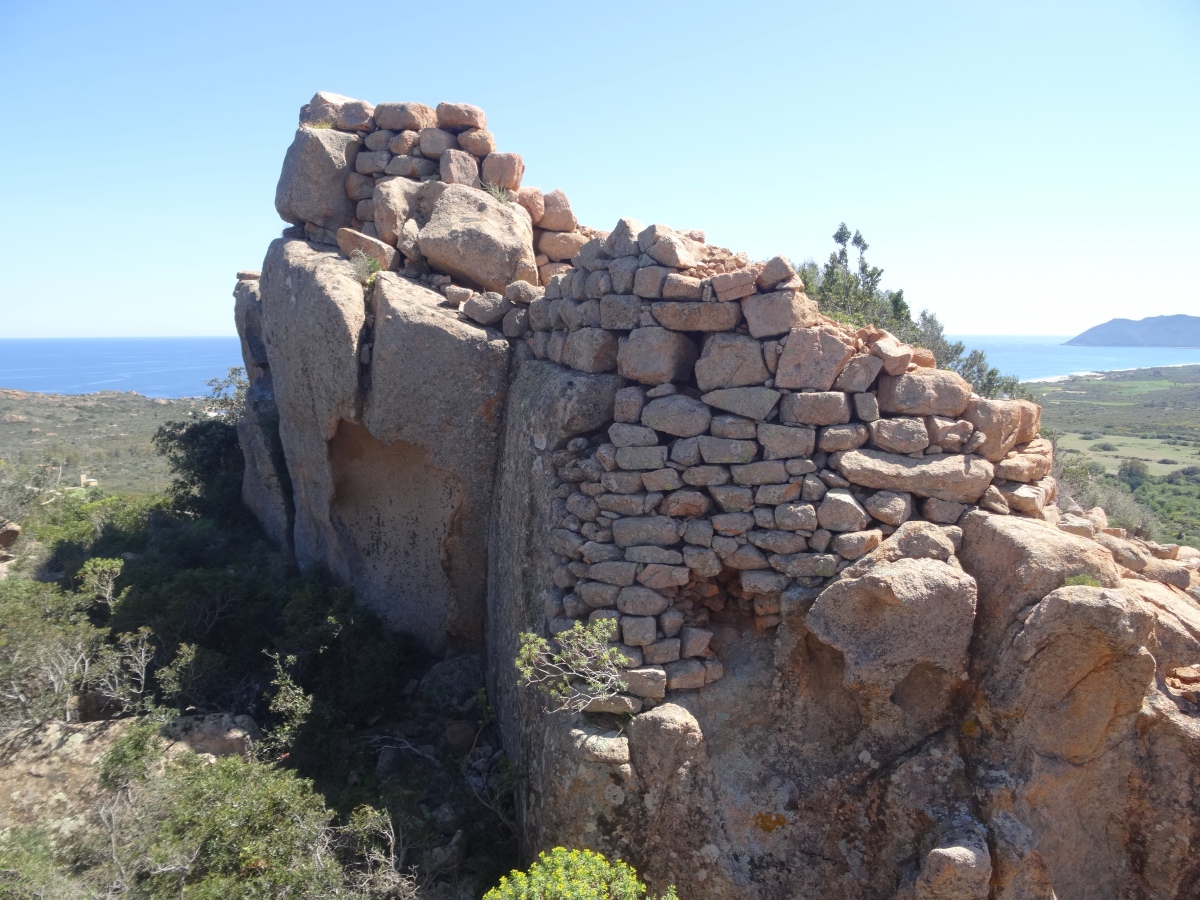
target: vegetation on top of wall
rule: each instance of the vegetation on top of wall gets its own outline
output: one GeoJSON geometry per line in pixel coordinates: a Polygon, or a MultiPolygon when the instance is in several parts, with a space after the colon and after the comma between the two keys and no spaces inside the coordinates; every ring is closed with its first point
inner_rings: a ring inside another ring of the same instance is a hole
{"type": "Polygon", "coordinates": [[[903,290],[882,289],[883,270],[867,262],[866,255],[869,246],[859,231],[852,233],[843,222],[833,236],[836,247],[823,267],[809,258],[797,270],[805,284],[807,293],[818,302],[821,312],[837,320],[856,327],[875,325],[889,331],[902,341],[929,349],[934,355],[939,367],[955,371],[973,385],[975,392],[984,397],[1029,397],[1015,376],[1006,375],[988,364],[985,353],[978,350],[968,351],[963,342],[947,340],[938,317],[924,310],[914,319],[903,290]],[[851,265],[851,247],[857,252],[857,260],[851,265]]]}

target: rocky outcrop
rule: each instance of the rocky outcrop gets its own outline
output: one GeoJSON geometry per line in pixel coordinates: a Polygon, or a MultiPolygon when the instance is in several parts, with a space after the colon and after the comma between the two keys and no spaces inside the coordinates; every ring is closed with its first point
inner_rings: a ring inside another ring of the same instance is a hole
{"type": "MultiPolygon", "coordinates": [[[[553,844],[589,847],[630,860],[651,883],[693,898],[1102,898],[1195,896],[1200,880],[1190,849],[1200,838],[1200,560],[1110,528],[1102,510],[1062,512],[1036,404],[978,397],[958,374],[937,369],[932,354],[871,326],[855,330],[821,315],[786,258],[758,262],[705,242],[703,233],[620,219],[609,233],[580,225],[564,193],[524,186],[521,157],[499,151],[482,110],[462,104],[370,103],[319,93],[306,108],[280,184],[280,215],[297,225],[269,248],[261,278],[239,281],[236,316],[253,385],[242,429],[248,505],[305,567],[326,566],[397,628],[417,634],[432,650],[486,649],[486,680],[508,754],[525,777],[516,799],[523,845],[530,854],[553,844]],[[548,636],[600,618],[615,621],[625,689],[579,713],[547,713],[512,665],[522,631],[548,636]]],[[[474,655],[443,664],[476,671],[474,655]]]]}
{"type": "MultiPolygon", "coordinates": [[[[438,306],[442,296],[408,280],[385,273],[378,276],[368,297],[348,261],[307,242],[281,239],[268,252],[261,283],[263,330],[278,413],[278,437],[285,459],[294,512],[293,538],[297,559],[303,567],[325,566],[350,585],[394,627],[419,635],[430,648],[481,646],[486,585],[486,547],[492,480],[507,385],[509,346],[438,306]],[[440,376],[446,366],[458,374],[452,382],[440,376]]],[[[257,477],[260,489],[246,494],[279,497],[264,475],[268,427],[258,409],[253,403],[243,425],[248,482],[257,477]]],[[[273,534],[282,519],[259,514],[273,534]]]]}
{"type": "Polygon", "coordinates": [[[276,192],[275,205],[280,218],[298,224],[309,223],[316,238],[349,224],[355,208],[342,188],[347,175],[353,168],[362,143],[358,136],[330,128],[316,128],[300,126],[286,156],[276,192]]]}

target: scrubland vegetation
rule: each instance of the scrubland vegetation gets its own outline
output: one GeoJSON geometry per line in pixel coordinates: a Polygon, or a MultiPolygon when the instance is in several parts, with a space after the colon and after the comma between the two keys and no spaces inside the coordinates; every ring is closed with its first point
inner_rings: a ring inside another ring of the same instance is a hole
{"type": "Polygon", "coordinates": [[[1084,506],[1102,505],[1114,523],[1148,537],[1200,546],[1200,366],[1182,366],[1076,377],[1065,381],[1028,385],[1035,398],[1043,407],[1043,430],[1055,438],[1057,474],[1067,491],[1084,506]]]}

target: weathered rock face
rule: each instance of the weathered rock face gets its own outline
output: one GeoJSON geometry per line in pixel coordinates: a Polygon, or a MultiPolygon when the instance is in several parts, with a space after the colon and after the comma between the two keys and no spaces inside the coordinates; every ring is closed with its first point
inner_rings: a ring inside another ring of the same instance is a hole
{"type": "Polygon", "coordinates": [[[452,184],[444,190],[435,204],[428,222],[421,230],[418,237],[420,252],[431,265],[461,279],[465,284],[486,290],[503,291],[509,283],[528,277],[535,271],[531,223],[520,207],[506,206],[483,192],[462,184],[452,184]]]}
{"type": "Polygon", "coordinates": [[[357,136],[333,129],[300,127],[288,151],[277,187],[275,203],[279,216],[286,221],[299,224],[306,222],[331,230],[350,224],[355,208],[344,188],[346,177],[353,169],[362,142],[357,136]]]}
{"type": "Polygon", "coordinates": [[[483,629],[488,531],[494,473],[508,384],[508,342],[437,307],[440,296],[401,276],[380,275],[371,298],[374,319],[370,372],[362,417],[366,448],[352,440],[345,447],[335,439],[331,453],[344,481],[340,481],[334,511],[354,549],[350,563],[359,589],[376,598],[398,590],[416,603],[386,612],[397,628],[417,634],[435,647],[441,634],[461,645],[476,644],[483,629]],[[456,374],[451,381],[441,376],[447,367],[456,374]],[[338,467],[337,462],[344,452],[347,465],[338,467]]]}
{"type": "MultiPolygon", "coordinates": [[[[283,238],[271,245],[261,278],[238,282],[236,316],[253,385],[240,431],[247,460],[245,500],[276,539],[291,542],[302,566],[327,566],[396,627],[419,635],[432,649],[478,649],[486,634],[486,677],[507,752],[526,777],[515,801],[527,853],[555,844],[589,847],[630,860],[654,886],[700,900],[1193,897],[1200,894],[1200,868],[1190,850],[1200,839],[1200,602],[1193,561],[1110,528],[1102,510],[1060,516],[1050,442],[1038,437],[1040,409],[1025,401],[983,400],[956,374],[935,369],[932,354],[871,326],[855,331],[820,315],[783,257],[761,263],[704,242],[704,235],[621,219],[609,233],[580,226],[564,193],[523,186],[524,162],[501,152],[481,110],[464,104],[368,103],[319,94],[304,114],[308,127],[288,154],[280,212],[318,244],[283,238]],[[576,714],[547,714],[512,666],[521,631],[553,636],[597,618],[616,622],[625,690],[576,714]],[[368,279],[356,249],[388,269],[368,279]]],[[[476,672],[474,655],[444,665],[476,672]]]]}
{"type": "Polygon", "coordinates": [[[886,565],[872,566],[862,577],[843,579],[822,592],[806,617],[808,627],[815,637],[843,654],[845,686],[859,698],[860,709],[876,729],[901,729],[905,723],[932,722],[946,712],[956,682],[964,672],[975,613],[975,581],[959,569],[937,560],[904,558],[886,565]]]}
{"type": "Polygon", "coordinates": [[[244,454],[246,467],[243,479],[242,499],[261,524],[270,538],[281,546],[289,547],[292,539],[293,511],[291,483],[279,435],[279,415],[274,395],[272,377],[268,374],[255,381],[247,390],[245,411],[237,426],[239,442],[244,454]]]}
{"type": "MultiPolygon", "coordinates": [[[[440,296],[405,278],[385,273],[377,277],[371,297],[370,322],[363,290],[346,261],[300,241],[276,241],[267,255],[262,283],[264,332],[278,412],[278,431],[292,488],[295,553],[302,566],[324,565],[352,586],[395,627],[418,635],[430,647],[481,645],[486,577],[486,539],[492,477],[507,385],[508,344],[439,307],[440,296]],[[460,373],[452,384],[438,377],[444,365],[460,373]]],[[[257,447],[269,441],[251,431],[262,417],[251,414],[242,429],[251,435],[247,480],[257,477],[261,492],[274,498],[257,447]]],[[[261,517],[275,535],[287,519],[261,517]]]]}
{"type": "Polygon", "coordinates": [[[342,420],[355,420],[358,383],[358,343],[365,319],[363,291],[347,261],[307,243],[282,239],[273,242],[264,261],[262,279],[263,334],[270,359],[279,418],[279,433],[292,482],[295,511],[294,547],[298,561],[304,568],[322,562],[338,573],[346,571],[329,518],[334,486],[326,445],[342,420]]]}

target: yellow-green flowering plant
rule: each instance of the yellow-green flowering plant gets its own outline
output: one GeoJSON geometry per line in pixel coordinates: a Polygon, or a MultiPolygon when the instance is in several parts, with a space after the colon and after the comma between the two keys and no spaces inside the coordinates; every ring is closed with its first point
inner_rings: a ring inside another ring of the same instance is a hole
{"type": "Polygon", "coordinates": [[[647,897],[647,887],[638,878],[636,871],[626,863],[619,861],[611,862],[600,854],[586,850],[569,850],[559,847],[547,852],[543,851],[527,871],[513,871],[484,896],[484,900],[657,900],[678,900],[674,887],[669,887],[665,894],[647,897]]]}

